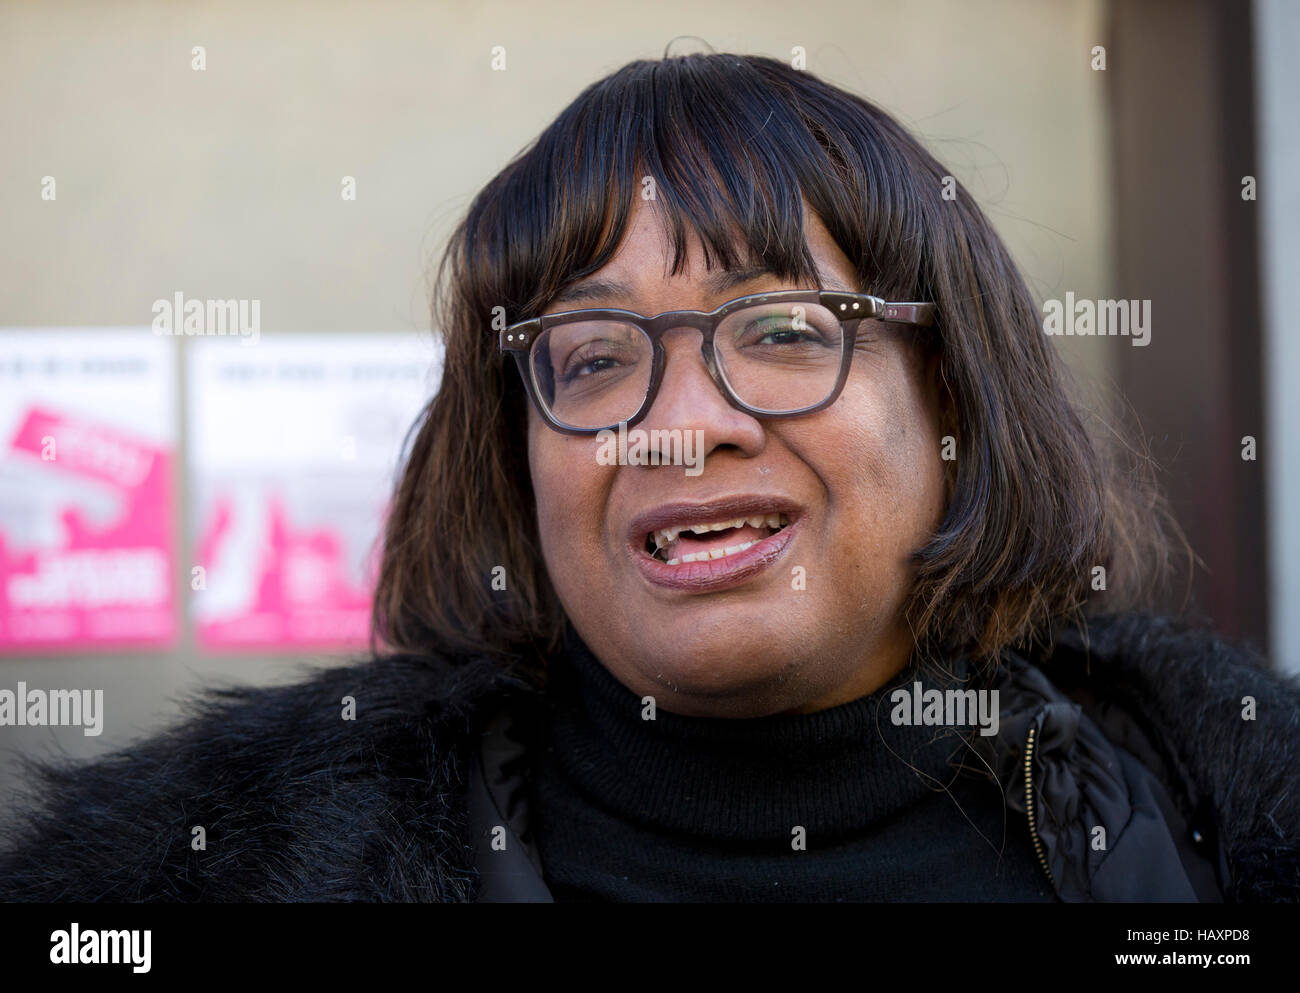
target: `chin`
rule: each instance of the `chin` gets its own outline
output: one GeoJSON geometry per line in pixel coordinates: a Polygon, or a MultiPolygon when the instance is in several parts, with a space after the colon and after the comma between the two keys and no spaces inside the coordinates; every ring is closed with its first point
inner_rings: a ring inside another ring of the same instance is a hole
{"type": "Polygon", "coordinates": [[[747,699],[759,707],[763,701],[784,698],[783,688],[790,689],[789,680],[803,668],[803,660],[809,641],[788,644],[790,629],[768,632],[760,626],[712,637],[677,637],[672,634],[640,660],[643,673],[655,681],[687,697],[709,698],[719,703],[731,697],[737,704],[747,699]]]}

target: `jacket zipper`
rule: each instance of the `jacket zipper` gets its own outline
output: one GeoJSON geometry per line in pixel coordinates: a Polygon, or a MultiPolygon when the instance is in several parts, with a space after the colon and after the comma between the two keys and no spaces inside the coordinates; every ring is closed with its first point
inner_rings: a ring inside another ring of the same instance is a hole
{"type": "Polygon", "coordinates": [[[1025,803],[1031,837],[1042,868],[1055,891],[1055,882],[1047,862],[1040,839],[1037,832],[1035,819],[1032,774],[1032,761],[1034,746],[1035,727],[1030,726],[1028,733],[1028,737],[1025,748],[1024,768],[1025,780],[1025,803]]]}

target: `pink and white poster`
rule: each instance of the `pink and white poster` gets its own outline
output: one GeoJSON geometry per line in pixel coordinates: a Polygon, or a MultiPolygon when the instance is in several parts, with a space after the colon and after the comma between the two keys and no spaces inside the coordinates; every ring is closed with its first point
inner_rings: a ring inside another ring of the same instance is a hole
{"type": "Polygon", "coordinates": [[[178,635],[173,579],[175,564],[172,476],[176,444],[176,389],[173,346],[145,329],[0,329],[0,653],[65,652],[171,647],[178,635]]]}
{"type": "Polygon", "coordinates": [[[221,340],[196,340],[187,347],[188,431],[195,563],[190,602],[198,645],[208,650],[345,650],[365,646],[369,636],[370,610],[384,520],[406,433],[438,386],[442,358],[430,334],[357,333],[263,336],[254,348],[233,348],[221,340]]]}

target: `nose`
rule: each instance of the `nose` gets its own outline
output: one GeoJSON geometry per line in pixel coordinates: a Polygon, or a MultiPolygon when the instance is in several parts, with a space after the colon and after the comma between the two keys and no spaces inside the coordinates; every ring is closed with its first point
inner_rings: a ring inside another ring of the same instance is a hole
{"type": "Polygon", "coordinates": [[[728,445],[747,457],[759,455],[765,446],[765,431],[761,421],[731,405],[706,364],[702,349],[702,332],[690,326],[670,329],[661,340],[666,354],[663,374],[655,401],[640,427],[648,431],[661,430],[702,431],[705,456],[728,445]]]}

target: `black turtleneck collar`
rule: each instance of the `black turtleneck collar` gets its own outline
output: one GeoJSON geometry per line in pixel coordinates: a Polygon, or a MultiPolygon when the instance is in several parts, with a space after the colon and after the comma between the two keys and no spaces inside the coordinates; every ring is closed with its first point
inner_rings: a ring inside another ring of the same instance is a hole
{"type": "Polygon", "coordinates": [[[919,675],[910,664],[878,690],[857,700],[809,714],[784,714],[752,719],[689,717],[658,709],[656,720],[642,720],[642,699],[622,685],[589,650],[570,625],[565,652],[551,661],[547,691],[550,761],[587,800],[611,814],[654,829],[725,842],[788,843],[796,825],[822,840],[863,832],[951,783],[966,753],[970,728],[892,725],[890,693],[919,679],[924,689],[963,686],[969,670],[964,661],[952,664],[951,673],[919,675]]]}

